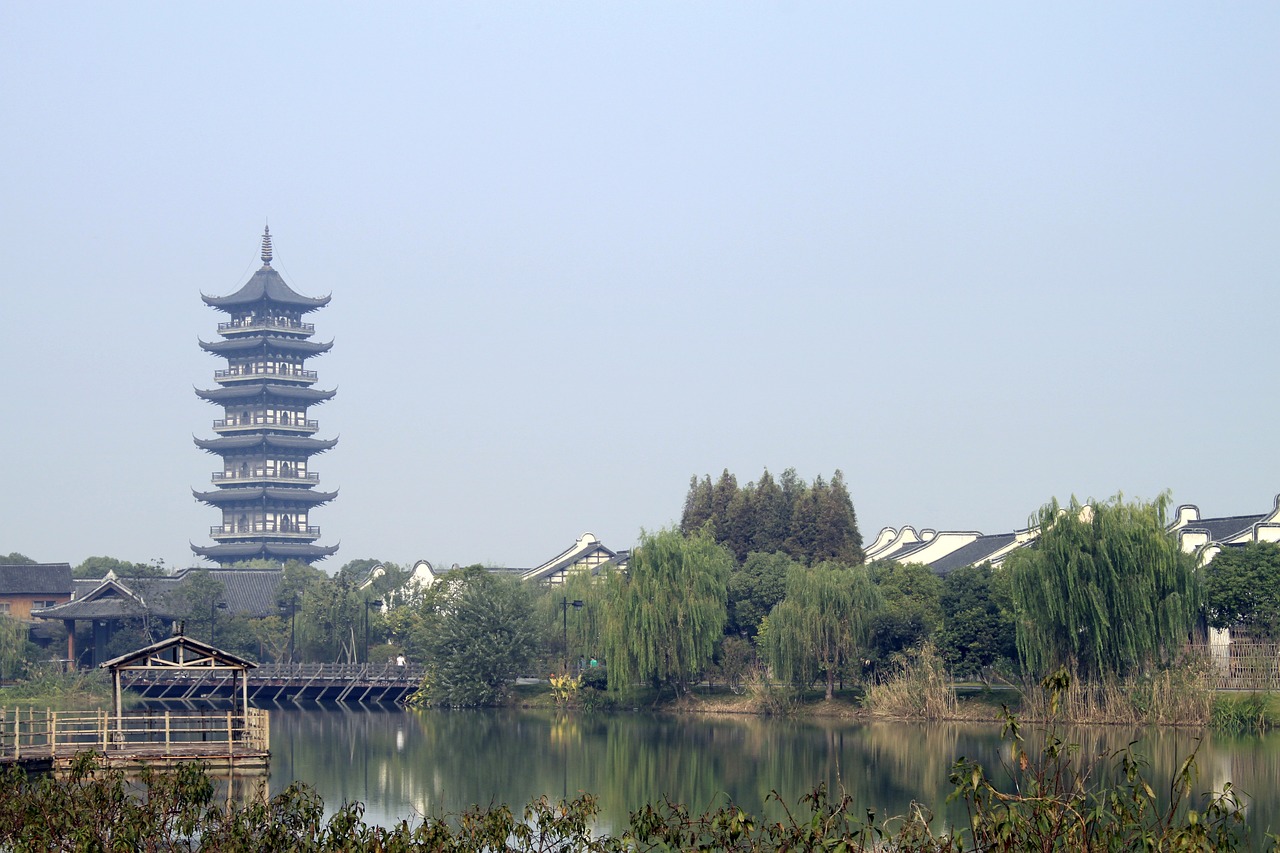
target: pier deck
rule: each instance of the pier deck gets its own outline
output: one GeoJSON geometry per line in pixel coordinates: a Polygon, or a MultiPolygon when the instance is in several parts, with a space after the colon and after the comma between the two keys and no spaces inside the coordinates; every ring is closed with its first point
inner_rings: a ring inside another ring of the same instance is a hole
{"type": "Polygon", "coordinates": [[[198,760],[209,766],[266,767],[269,757],[269,712],[251,707],[244,714],[227,711],[160,711],[117,715],[104,712],[64,712],[23,708],[0,709],[0,766],[17,764],[33,769],[66,769],[78,754],[93,750],[107,766],[159,765],[198,760]]]}

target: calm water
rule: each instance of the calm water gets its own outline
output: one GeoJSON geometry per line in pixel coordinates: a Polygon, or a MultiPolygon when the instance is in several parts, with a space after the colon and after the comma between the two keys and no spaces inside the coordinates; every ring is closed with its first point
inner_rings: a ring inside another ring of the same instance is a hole
{"type": "MultiPolygon", "coordinates": [[[[577,716],[525,711],[351,711],[324,709],[273,709],[271,728],[271,791],[299,779],[314,787],[330,809],[350,800],[364,802],[369,822],[388,824],[420,815],[459,811],[473,804],[508,803],[516,809],[538,796],[558,798],[588,791],[600,798],[599,830],[612,833],[626,827],[628,811],[666,795],[700,810],[723,804],[728,797],[750,810],[763,811],[770,791],[776,790],[790,805],[820,782],[851,793],[858,808],[875,808],[880,815],[904,814],[914,800],[935,808],[939,826],[965,823],[963,806],[946,804],[949,770],[958,755],[977,759],[989,768],[999,767],[1002,750],[996,725],[805,722],[748,717],[658,716],[639,714],[577,716]]],[[[1280,825],[1280,734],[1258,737],[1208,737],[1200,750],[1201,784],[1216,788],[1228,781],[1251,795],[1248,818],[1256,833],[1280,825]]],[[[1119,748],[1137,738],[1164,790],[1178,763],[1196,744],[1193,733],[1093,728],[1073,731],[1069,739],[1090,752],[1119,748]]]]}

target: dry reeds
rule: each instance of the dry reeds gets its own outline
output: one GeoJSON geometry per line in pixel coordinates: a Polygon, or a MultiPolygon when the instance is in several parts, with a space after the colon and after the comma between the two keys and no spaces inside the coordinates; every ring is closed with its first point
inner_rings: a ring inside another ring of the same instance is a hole
{"type": "MultiPolygon", "coordinates": [[[[1069,685],[1058,694],[1058,715],[1062,720],[1075,723],[1179,726],[1205,726],[1211,721],[1214,703],[1214,674],[1211,662],[1202,656],[1190,655],[1171,667],[1151,673],[1097,683],[1085,683],[1072,672],[1069,685]]],[[[1023,689],[1019,717],[1025,720],[1045,721],[1054,716],[1049,706],[1046,692],[1033,682],[1023,689]]]]}
{"type": "Polygon", "coordinates": [[[926,643],[922,647],[895,656],[890,674],[869,687],[864,698],[865,707],[875,716],[902,719],[938,720],[955,718],[957,714],[957,700],[950,678],[940,657],[932,644],[926,643]]]}

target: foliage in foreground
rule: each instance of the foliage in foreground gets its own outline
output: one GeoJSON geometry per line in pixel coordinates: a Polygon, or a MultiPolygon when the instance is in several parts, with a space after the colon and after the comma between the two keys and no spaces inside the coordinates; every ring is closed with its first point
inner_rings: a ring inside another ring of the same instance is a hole
{"type": "MultiPolygon", "coordinates": [[[[934,832],[930,810],[915,804],[908,815],[884,818],[820,787],[801,798],[793,810],[774,792],[783,819],[765,820],[730,803],[714,811],[693,815],[685,806],[665,800],[633,811],[626,829],[616,836],[592,834],[598,804],[590,794],[553,805],[545,798],[533,801],[518,815],[503,805],[386,827],[366,825],[360,803],[345,805],[326,821],[322,802],[308,787],[294,784],[276,798],[228,806],[214,796],[214,783],[196,765],[185,765],[168,774],[144,771],[140,784],[127,784],[123,772],[96,768],[93,754],[81,756],[66,778],[29,778],[15,768],[0,776],[0,848],[17,852],[50,850],[231,851],[601,851],[727,850],[732,851],[832,850],[955,853],[962,851],[1231,851],[1249,849],[1241,804],[1230,785],[1206,797],[1200,810],[1192,803],[1196,771],[1194,753],[1183,760],[1166,796],[1159,798],[1146,775],[1147,763],[1130,748],[1090,757],[1061,739],[1057,722],[1048,726],[1039,755],[1029,754],[1017,719],[1007,714],[1004,733],[1011,747],[1011,759],[999,774],[961,757],[950,775],[953,799],[966,805],[970,821],[947,834],[934,832]]],[[[1071,678],[1062,669],[1044,681],[1051,710],[1057,715],[1071,678]]]]}

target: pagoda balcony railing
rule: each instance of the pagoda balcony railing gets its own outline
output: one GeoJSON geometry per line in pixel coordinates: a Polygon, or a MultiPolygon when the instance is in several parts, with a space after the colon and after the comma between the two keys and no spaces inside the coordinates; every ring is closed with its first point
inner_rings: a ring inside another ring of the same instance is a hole
{"type": "Polygon", "coordinates": [[[319,483],[319,475],[315,473],[281,473],[277,471],[274,472],[264,468],[257,468],[247,472],[213,472],[212,477],[213,482],[236,483],[266,480],[286,482],[296,482],[319,483]]]}
{"type": "Polygon", "coordinates": [[[264,428],[311,433],[317,432],[319,428],[317,420],[299,420],[289,422],[263,417],[257,417],[250,419],[221,419],[213,421],[213,429],[220,433],[259,430],[264,428]]]}
{"type": "Polygon", "coordinates": [[[240,524],[226,524],[210,527],[210,537],[220,540],[259,536],[263,534],[270,534],[280,536],[313,539],[320,536],[320,527],[269,521],[259,521],[240,524]]]}
{"type": "Polygon", "coordinates": [[[214,376],[217,381],[236,380],[250,380],[268,378],[313,382],[317,380],[318,376],[316,371],[293,368],[277,368],[274,364],[262,368],[254,369],[231,368],[215,371],[214,376]]]}
{"type": "Polygon", "coordinates": [[[277,330],[310,334],[314,333],[314,325],[285,318],[254,318],[219,323],[217,328],[220,333],[231,333],[261,330],[277,330]]]}

